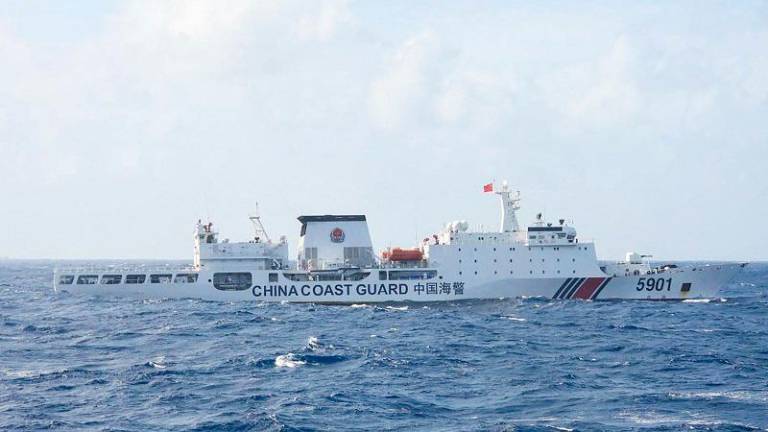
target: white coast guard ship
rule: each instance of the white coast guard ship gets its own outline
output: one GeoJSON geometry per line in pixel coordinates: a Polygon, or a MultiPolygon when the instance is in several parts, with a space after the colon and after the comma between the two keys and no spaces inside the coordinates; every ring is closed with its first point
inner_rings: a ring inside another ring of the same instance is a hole
{"type": "MultiPolygon", "coordinates": [[[[555,223],[546,223],[539,214],[534,223],[525,229],[519,226],[516,213],[519,209],[520,194],[511,192],[505,183],[496,193],[501,201],[501,229],[493,232],[470,232],[465,221],[452,222],[411,249],[391,248],[375,255],[365,215],[319,215],[298,217],[301,224],[297,260],[290,260],[285,236],[275,242],[268,236],[258,216],[251,217],[257,235],[251,240],[241,243],[221,241],[212,224],[198,222],[194,234],[194,261],[188,266],[61,268],[54,272],[54,289],[94,295],[157,297],[186,297],[228,301],[245,300],[331,303],[414,302],[521,297],[592,300],[618,299],[680,300],[717,297],[720,290],[746,263],[681,267],[673,265],[652,267],[644,254],[628,253],[624,261],[601,265],[597,259],[594,243],[579,241],[576,230],[562,219],[555,223]]],[[[493,193],[493,185],[488,184],[484,191],[493,193]]]]}

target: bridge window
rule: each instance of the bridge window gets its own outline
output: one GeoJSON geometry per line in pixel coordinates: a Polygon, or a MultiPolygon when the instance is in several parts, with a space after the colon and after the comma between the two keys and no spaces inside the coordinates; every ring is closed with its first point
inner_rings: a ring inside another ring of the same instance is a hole
{"type": "Polygon", "coordinates": [[[150,283],[171,283],[172,279],[172,275],[170,274],[153,274],[151,275],[150,276],[150,283]]]}
{"type": "Polygon", "coordinates": [[[174,283],[193,283],[197,282],[198,276],[198,274],[192,273],[181,273],[176,275],[174,279],[174,283]]]}
{"type": "MultiPolygon", "coordinates": [[[[379,271],[379,280],[387,280],[387,272],[385,271],[379,271]]],[[[460,263],[460,260],[459,261],[460,263]]]]}
{"type": "Polygon", "coordinates": [[[278,274],[276,273],[269,273],[269,282],[278,282],[278,274]]]}
{"type": "Polygon", "coordinates": [[[59,284],[62,284],[66,285],[73,284],[74,280],[74,276],[72,275],[62,275],[60,276],[59,277],[59,284]]]}
{"type": "Polygon", "coordinates": [[[252,283],[252,277],[251,273],[241,272],[236,273],[215,273],[213,277],[213,284],[216,289],[227,291],[240,291],[249,289],[252,283]]]}
{"type": "Polygon", "coordinates": [[[122,275],[117,274],[119,275],[103,275],[101,278],[101,284],[120,284],[122,280],[122,275]]]}
{"type": "Polygon", "coordinates": [[[128,274],[130,275],[126,275],[126,279],[125,283],[128,284],[141,284],[145,283],[146,277],[146,275],[142,274],[128,274]]]}
{"type": "Polygon", "coordinates": [[[80,275],[77,280],[77,284],[96,284],[98,280],[98,276],[96,275],[80,275]]]}

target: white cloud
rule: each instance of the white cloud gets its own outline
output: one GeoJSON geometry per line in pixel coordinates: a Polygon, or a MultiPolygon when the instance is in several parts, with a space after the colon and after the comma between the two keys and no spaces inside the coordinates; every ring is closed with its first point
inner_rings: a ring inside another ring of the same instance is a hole
{"type": "Polygon", "coordinates": [[[325,0],[323,1],[305,3],[305,6],[311,10],[302,14],[298,21],[297,30],[299,37],[305,40],[310,40],[327,41],[332,38],[341,25],[347,25],[352,22],[352,15],[349,10],[347,0],[325,0]]]}
{"type": "Polygon", "coordinates": [[[436,35],[430,31],[426,31],[416,36],[410,38],[402,44],[387,65],[384,73],[372,83],[369,100],[369,111],[374,125],[386,129],[395,129],[399,127],[404,119],[415,114],[415,109],[422,104],[421,97],[426,94],[429,77],[426,75],[429,63],[435,56],[439,44],[436,35]]]}
{"type": "Polygon", "coordinates": [[[638,90],[633,65],[633,50],[626,35],[616,38],[608,51],[603,55],[592,60],[563,65],[537,79],[538,86],[542,91],[550,107],[565,117],[561,120],[584,127],[614,127],[625,123],[641,109],[641,96],[638,90]]]}
{"type": "MultiPolygon", "coordinates": [[[[627,216],[656,222],[653,205],[675,207],[674,198],[663,196],[637,207],[637,191],[594,190],[609,178],[611,184],[636,185],[643,178],[643,190],[669,190],[670,180],[698,188],[701,162],[716,161],[724,146],[738,146],[727,165],[706,163],[723,183],[724,199],[744,197],[766,183],[761,178],[768,103],[768,59],[765,29],[749,20],[722,20],[720,6],[703,6],[696,22],[708,17],[707,26],[691,25],[685,14],[657,6],[569,6],[559,9],[498,4],[488,8],[466,7],[460,14],[453,5],[359,3],[332,0],[315,2],[120,1],[108,17],[93,18],[88,34],[62,38],[60,32],[41,27],[33,38],[24,21],[5,26],[0,16],[0,89],[0,170],[4,175],[0,188],[28,213],[25,219],[0,212],[0,225],[23,227],[0,238],[0,244],[29,245],[29,256],[48,254],[31,221],[71,192],[100,198],[72,209],[88,224],[97,224],[98,209],[126,205],[122,192],[163,213],[125,210],[124,230],[142,218],[163,218],[169,227],[190,216],[204,193],[218,201],[219,212],[238,218],[240,202],[272,199],[279,232],[292,233],[296,211],[342,211],[336,204],[382,216],[377,239],[410,242],[410,223],[426,215],[478,219],[486,211],[454,206],[445,200],[439,189],[456,191],[490,177],[513,175],[516,184],[549,192],[562,207],[583,206],[568,189],[615,197],[615,208],[627,207],[627,216]],[[402,202],[402,191],[414,193],[412,209],[392,208],[391,201],[402,202]],[[389,199],[369,200],[369,190],[392,191],[389,199]],[[739,170],[739,188],[728,182],[733,170],[739,170]],[[413,190],[416,183],[432,186],[423,192],[413,190]],[[343,190],[345,200],[327,199],[343,190]]],[[[167,230],[158,241],[185,257],[186,245],[175,240],[173,229],[188,233],[183,227],[167,230]]],[[[94,231],[85,254],[102,255],[105,232],[94,231]]],[[[131,254],[154,254],[138,241],[131,254]]],[[[32,21],[38,18],[33,10],[21,18],[32,21]]]]}

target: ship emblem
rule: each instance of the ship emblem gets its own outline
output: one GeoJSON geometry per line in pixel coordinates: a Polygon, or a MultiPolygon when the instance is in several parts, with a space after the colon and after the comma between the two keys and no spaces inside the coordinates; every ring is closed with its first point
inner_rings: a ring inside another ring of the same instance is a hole
{"type": "Polygon", "coordinates": [[[342,243],[345,239],[345,234],[344,232],[341,228],[337,227],[331,231],[330,236],[330,240],[335,243],[342,243]]]}

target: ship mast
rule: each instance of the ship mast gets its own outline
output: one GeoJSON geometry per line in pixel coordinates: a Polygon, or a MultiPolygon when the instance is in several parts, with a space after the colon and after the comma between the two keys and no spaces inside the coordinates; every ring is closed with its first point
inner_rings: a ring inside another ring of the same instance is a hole
{"type": "Polygon", "coordinates": [[[519,203],[520,199],[520,192],[516,191],[513,196],[506,181],[502,181],[501,190],[494,192],[500,197],[501,203],[501,218],[500,231],[501,233],[510,232],[519,232],[520,230],[516,215],[516,211],[520,209],[519,203]]]}
{"type": "Polygon", "coordinates": [[[255,237],[254,238],[257,242],[266,240],[269,244],[271,241],[261,221],[258,207],[258,203],[256,203],[255,211],[249,216],[249,218],[253,224],[255,237]]]}

